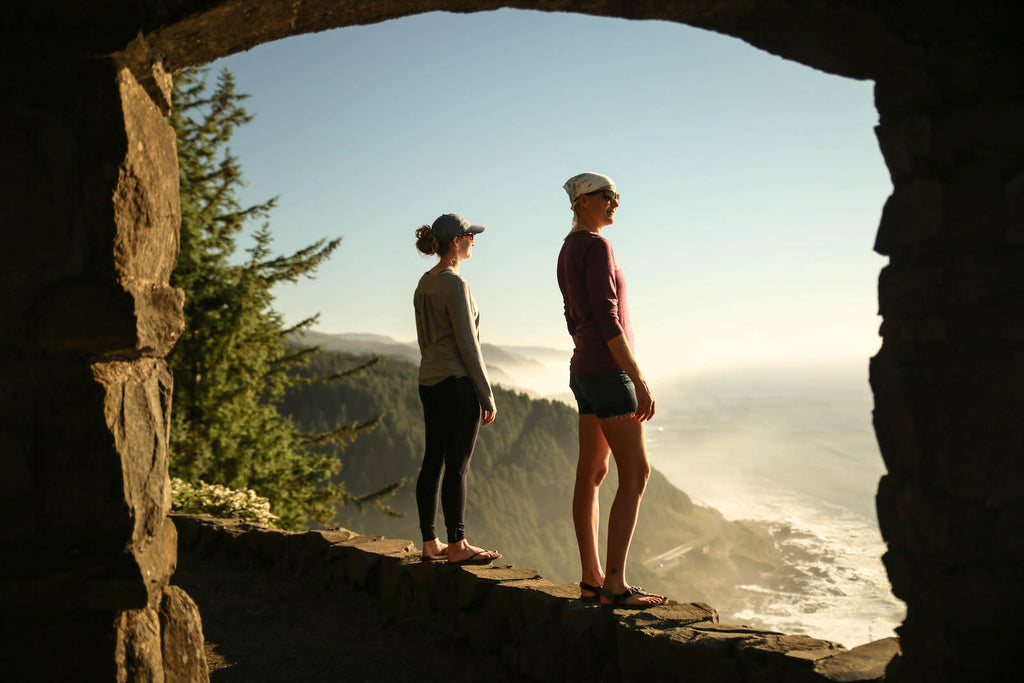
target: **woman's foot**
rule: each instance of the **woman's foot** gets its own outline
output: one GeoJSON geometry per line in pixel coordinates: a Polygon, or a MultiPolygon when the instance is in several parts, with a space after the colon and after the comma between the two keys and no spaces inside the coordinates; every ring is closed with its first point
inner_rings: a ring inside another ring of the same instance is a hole
{"type": "Polygon", "coordinates": [[[579,581],[580,595],[580,600],[589,603],[596,603],[600,601],[602,589],[599,584],[593,584],[583,581],[579,581]]]}
{"type": "Polygon", "coordinates": [[[638,609],[645,609],[662,605],[666,602],[667,598],[664,596],[648,593],[638,586],[633,586],[619,593],[614,593],[605,589],[601,589],[600,601],[602,605],[611,606],[615,608],[638,609]]]}
{"type": "Polygon", "coordinates": [[[441,542],[436,536],[434,539],[423,543],[422,552],[422,559],[447,559],[447,544],[441,542]]]}
{"type": "Polygon", "coordinates": [[[488,550],[470,545],[467,541],[463,540],[456,543],[450,543],[447,547],[447,559],[449,563],[462,564],[486,564],[502,557],[500,552],[493,550],[488,550]]]}

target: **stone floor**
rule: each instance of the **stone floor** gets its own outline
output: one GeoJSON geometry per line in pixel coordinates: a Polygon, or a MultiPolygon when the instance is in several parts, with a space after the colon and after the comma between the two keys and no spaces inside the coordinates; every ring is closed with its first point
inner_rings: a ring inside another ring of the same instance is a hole
{"type": "Polygon", "coordinates": [[[445,642],[426,616],[400,616],[386,604],[356,590],[329,593],[268,569],[256,568],[246,569],[216,561],[182,557],[172,582],[184,588],[197,603],[201,611],[212,683],[377,682],[381,681],[428,682],[436,681],[513,683],[524,679],[505,670],[501,661],[466,649],[461,643],[445,642]]]}

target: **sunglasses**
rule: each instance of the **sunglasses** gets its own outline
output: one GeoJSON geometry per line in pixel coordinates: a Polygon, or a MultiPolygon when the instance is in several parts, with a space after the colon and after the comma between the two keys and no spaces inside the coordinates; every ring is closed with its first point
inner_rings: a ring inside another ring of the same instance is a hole
{"type": "Polygon", "coordinates": [[[605,200],[611,202],[613,201],[618,202],[620,197],[620,194],[616,192],[609,189],[605,189],[587,193],[585,193],[589,196],[597,195],[598,194],[602,194],[605,200]]]}
{"type": "Polygon", "coordinates": [[[467,237],[468,237],[471,242],[474,242],[474,233],[463,233],[461,234],[456,236],[456,238],[467,237]]]}

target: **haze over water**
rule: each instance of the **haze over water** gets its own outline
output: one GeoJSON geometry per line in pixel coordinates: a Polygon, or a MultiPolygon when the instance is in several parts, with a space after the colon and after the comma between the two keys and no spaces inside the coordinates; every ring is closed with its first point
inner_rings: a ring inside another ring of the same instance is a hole
{"type": "Polygon", "coordinates": [[[871,400],[866,361],[740,370],[693,377],[663,387],[658,395],[659,412],[648,433],[652,464],[697,502],[719,509],[728,519],[761,520],[775,530],[788,559],[805,572],[807,580],[786,591],[769,591],[749,586],[750,607],[734,616],[745,621],[790,633],[802,633],[840,642],[850,647],[891,635],[906,613],[902,602],[893,597],[880,557],[885,550],[874,509],[874,495],[884,468],[871,425],[871,400]]]}

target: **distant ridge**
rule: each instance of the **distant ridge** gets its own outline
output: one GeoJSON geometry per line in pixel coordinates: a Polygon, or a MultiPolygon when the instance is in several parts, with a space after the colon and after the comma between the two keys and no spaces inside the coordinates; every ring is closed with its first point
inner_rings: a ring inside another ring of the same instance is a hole
{"type": "MultiPolygon", "coordinates": [[[[481,347],[492,382],[527,394],[535,398],[545,397],[569,403],[567,388],[569,351],[539,346],[501,346],[485,343],[481,347]]],[[[294,337],[293,342],[305,346],[319,346],[328,351],[336,351],[358,355],[379,355],[418,364],[421,358],[417,342],[401,342],[389,336],[371,333],[339,333],[333,334],[314,331],[307,331],[294,337]]]]}
{"type": "Polygon", "coordinates": [[[400,342],[390,337],[383,335],[363,333],[352,333],[330,334],[313,331],[308,331],[294,336],[295,343],[307,346],[321,346],[324,350],[345,352],[357,355],[368,354],[381,355],[411,361],[418,363],[420,356],[418,346],[411,342],[400,342]]]}

